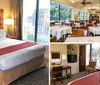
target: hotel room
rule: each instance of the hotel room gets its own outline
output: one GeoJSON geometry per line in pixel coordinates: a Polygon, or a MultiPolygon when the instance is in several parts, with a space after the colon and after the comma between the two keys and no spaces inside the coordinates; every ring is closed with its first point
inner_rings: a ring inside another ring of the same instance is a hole
{"type": "Polygon", "coordinates": [[[87,43],[89,44],[51,44],[50,47],[50,85],[99,85],[100,83],[100,43],[95,43],[91,44],[87,43]]]}
{"type": "Polygon", "coordinates": [[[67,42],[65,43],[70,42],[100,42],[100,0],[49,0],[51,1],[50,4],[50,41],[53,42],[67,42]]]}
{"type": "Polygon", "coordinates": [[[48,85],[49,83],[49,61],[48,57],[49,59],[49,6],[50,2],[49,0],[45,0],[46,5],[44,7],[42,0],[0,0],[0,85],[48,85]]]}

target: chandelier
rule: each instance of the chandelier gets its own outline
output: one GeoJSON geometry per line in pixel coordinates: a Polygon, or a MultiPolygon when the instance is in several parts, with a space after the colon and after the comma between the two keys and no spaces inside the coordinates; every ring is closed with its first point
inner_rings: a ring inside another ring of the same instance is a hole
{"type": "Polygon", "coordinates": [[[72,3],[76,3],[78,1],[76,0],[71,0],[72,3]]]}
{"type": "Polygon", "coordinates": [[[82,2],[84,0],[69,0],[73,3],[82,2]]]}

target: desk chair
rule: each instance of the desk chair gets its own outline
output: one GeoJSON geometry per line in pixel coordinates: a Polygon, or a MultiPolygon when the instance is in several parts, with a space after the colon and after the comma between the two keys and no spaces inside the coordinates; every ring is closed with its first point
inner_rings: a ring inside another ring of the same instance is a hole
{"type": "Polygon", "coordinates": [[[53,69],[53,73],[54,85],[56,85],[56,82],[59,81],[62,83],[63,83],[62,79],[63,80],[62,74],[63,70],[63,67],[61,66],[56,66],[58,67],[53,67],[52,71],[53,69]]]}
{"type": "Polygon", "coordinates": [[[54,36],[50,35],[50,42],[57,42],[56,36],[54,36]]]}
{"type": "Polygon", "coordinates": [[[89,62],[89,65],[87,65],[85,71],[85,76],[87,72],[90,73],[91,72],[92,73],[96,71],[96,62],[89,62]]]}
{"type": "Polygon", "coordinates": [[[78,29],[74,29],[73,32],[73,36],[76,37],[83,37],[84,35],[84,29],[80,29],[82,28],[78,29]]]}

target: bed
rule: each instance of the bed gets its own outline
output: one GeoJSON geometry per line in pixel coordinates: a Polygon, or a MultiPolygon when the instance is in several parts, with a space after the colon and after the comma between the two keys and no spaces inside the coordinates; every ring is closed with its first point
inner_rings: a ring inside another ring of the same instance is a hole
{"type": "Polygon", "coordinates": [[[9,84],[20,77],[28,73],[44,66],[45,66],[44,57],[45,49],[45,45],[43,44],[33,42],[29,42],[23,41],[12,39],[6,38],[6,34],[4,30],[0,30],[0,85],[7,85],[9,84]]]}
{"type": "Polygon", "coordinates": [[[100,71],[93,73],[78,79],[74,80],[67,85],[100,85],[100,71]]]}

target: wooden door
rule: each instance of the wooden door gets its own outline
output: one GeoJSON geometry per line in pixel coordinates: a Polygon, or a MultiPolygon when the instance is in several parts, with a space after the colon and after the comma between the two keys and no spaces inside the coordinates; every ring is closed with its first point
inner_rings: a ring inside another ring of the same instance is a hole
{"type": "Polygon", "coordinates": [[[79,62],[79,70],[80,72],[85,71],[86,61],[86,45],[82,45],[81,44],[80,49],[79,62]]]}

